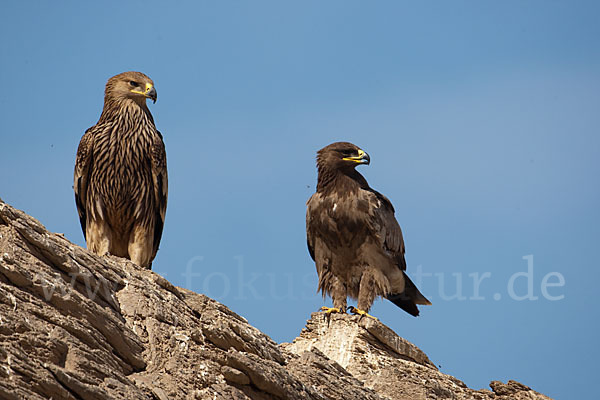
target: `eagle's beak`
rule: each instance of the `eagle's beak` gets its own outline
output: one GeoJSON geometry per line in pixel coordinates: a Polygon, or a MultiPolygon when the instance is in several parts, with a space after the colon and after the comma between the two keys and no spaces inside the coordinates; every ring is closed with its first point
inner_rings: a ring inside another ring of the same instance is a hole
{"type": "Polygon", "coordinates": [[[146,84],[146,90],[144,94],[146,97],[151,99],[152,101],[153,99],[153,103],[156,103],[157,97],[157,93],[155,89],[150,83],[146,84]]]}
{"type": "Polygon", "coordinates": [[[358,149],[358,156],[356,157],[347,157],[343,158],[343,160],[352,161],[360,164],[364,164],[369,165],[370,163],[370,158],[368,154],[362,150],[358,149]]]}

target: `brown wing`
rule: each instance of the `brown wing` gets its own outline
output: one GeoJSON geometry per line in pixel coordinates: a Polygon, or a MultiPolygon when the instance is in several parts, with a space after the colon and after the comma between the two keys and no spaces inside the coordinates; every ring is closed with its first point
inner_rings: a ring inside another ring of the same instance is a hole
{"type": "Polygon", "coordinates": [[[395,211],[392,204],[387,197],[372,189],[368,189],[369,193],[370,211],[371,216],[370,221],[371,228],[380,240],[381,245],[384,250],[390,253],[397,262],[398,267],[402,270],[406,270],[406,262],[404,257],[405,249],[402,232],[400,227],[394,215],[395,211]]]}
{"type": "Polygon", "coordinates": [[[403,272],[405,283],[405,287],[403,293],[392,293],[385,297],[413,316],[419,316],[419,311],[415,304],[430,305],[431,303],[419,290],[406,274],[406,262],[404,257],[405,249],[401,229],[394,215],[394,209],[390,201],[383,195],[374,190],[370,189],[371,193],[372,214],[371,225],[380,239],[382,248],[389,252],[397,260],[397,265],[403,272]]]}
{"type": "Polygon", "coordinates": [[[92,164],[93,152],[93,146],[94,138],[93,131],[94,127],[91,127],[85,132],[80,141],[77,152],[74,173],[74,183],[73,187],[75,196],[75,200],[81,226],[85,239],[86,237],[87,211],[86,209],[87,199],[87,193],[88,179],[90,175],[90,165],[92,164]]]}
{"type": "Polygon", "coordinates": [[[332,288],[332,281],[333,277],[329,270],[329,257],[331,257],[331,253],[323,239],[319,231],[319,227],[326,223],[327,217],[325,214],[325,210],[323,198],[320,193],[314,193],[307,202],[306,227],[308,249],[311,256],[315,263],[318,279],[318,291],[322,291],[323,297],[327,294],[331,294],[332,288]]]}
{"type": "Polygon", "coordinates": [[[312,225],[314,209],[314,204],[317,200],[315,199],[316,195],[315,193],[307,202],[306,224],[307,246],[311,257],[315,262],[315,233],[312,225]]]}
{"type": "Polygon", "coordinates": [[[155,140],[152,149],[152,175],[154,186],[154,193],[156,208],[156,214],[154,230],[153,245],[153,258],[158,250],[162,234],[166,213],[168,190],[168,178],[165,148],[161,133],[157,131],[158,135],[155,140]]]}

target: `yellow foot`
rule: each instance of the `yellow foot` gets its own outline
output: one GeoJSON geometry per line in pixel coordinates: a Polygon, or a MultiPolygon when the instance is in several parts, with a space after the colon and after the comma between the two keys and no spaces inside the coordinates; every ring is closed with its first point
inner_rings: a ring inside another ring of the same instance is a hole
{"type": "Polygon", "coordinates": [[[375,320],[378,321],[378,318],[375,317],[370,315],[365,311],[359,309],[352,306],[349,307],[350,312],[351,312],[356,315],[366,316],[375,320]]]}
{"type": "Polygon", "coordinates": [[[332,308],[324,306],[320,308],[320,311],[325,311],[326,314],[337,313],[345,313],[338,308],[332,308]]]}

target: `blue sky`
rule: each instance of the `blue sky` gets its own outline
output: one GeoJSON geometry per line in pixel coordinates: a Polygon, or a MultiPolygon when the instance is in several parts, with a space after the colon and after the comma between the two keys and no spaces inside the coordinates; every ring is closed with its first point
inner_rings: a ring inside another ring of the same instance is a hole
{"type": "Polygon", "coordinates": [[[554,398],[590,398],[598,358],[599,303],[596,286],[600,276],[596,256],[600,234],[598,171],[600,164],[600,44],[599,4],[592,1],[470,1],[301,1],[55,2],[5,1],[0,14],[0,135],[0,197],[83,246],[71,185],[75,153],[80,137],[100,116],[105,82],[111,76],[127,70],[141,70],[155,81],[159,101],[149,106],[166,141],[170,182],[167,221],[154,269],[176,284],[215,297],[279,342],[293,340],[311,313],[326,303],[316,292],[316,272],[305,246],[305,204],[316,184],[315,151],[335,140],[353,141],[371,155],[371,165],[360,169],[371,185],[392,199],[405,235],[409,276],[421,276],[421,289],[433,303],[416,320],[389,303],[377,300],[371,312],[401,335],[419,346],[446,372],[479,389],[492,379],[516,379],[554,398]],[[477,293],[473,281],[481,280],[477,293]]]}

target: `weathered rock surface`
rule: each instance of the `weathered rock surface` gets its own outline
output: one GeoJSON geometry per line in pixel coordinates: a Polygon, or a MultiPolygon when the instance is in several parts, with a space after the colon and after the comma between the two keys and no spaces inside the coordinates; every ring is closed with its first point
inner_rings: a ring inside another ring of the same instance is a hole
{"type": "Polygon", "coordinates": [[[313,313],[310,319],[298,338],[289,344],[281,344],[282,348],[294,354],[303,354],[317,349],[331,360],[336,362],[353,376],[380,395],[386,398],[402,400],[441,399],[476,399],[481,400],[494,399],[499,400],[544,399],[548,398],[515,381],[510,381],[506,384],[496,381],[489,384],[494,391],[470,389],[461,381],[451,376],[439,372],[424,352],[411,343],[398,336],[385,325],[371,318],[338,314],[313,313]]]}
{"type": "Polygon", "coordinates": [[[0,399],[362,399],[548,399],[515,381],[490,383],[493,391],[473,391],[455,378],[439,372],[424,353],[379,322],[352,316],[314,314],[301,334],[292,344],[279,345],[225,306],[205,296],[174,286],[157,274],[140,268],[126,260],[114,257],[98,257],[71,243],[61,235],[48,232],[38,221],[0,201],[0,399]]]}

